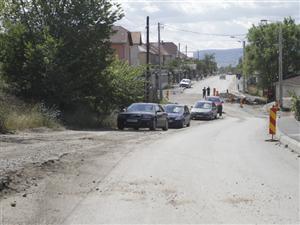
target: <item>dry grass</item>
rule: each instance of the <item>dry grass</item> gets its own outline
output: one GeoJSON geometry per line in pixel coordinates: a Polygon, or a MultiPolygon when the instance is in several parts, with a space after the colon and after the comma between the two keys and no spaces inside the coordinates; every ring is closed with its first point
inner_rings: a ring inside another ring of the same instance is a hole
{"type": "Polygon", "coordinates": [[[55,128],[59,128],[60,126],[57,120],[56,121],[56,116],[54,112],[51,112],[51,110],[47,111],[43,105],[39,104],[33,105],[27,104],[13,97],[9,96],[5,96],[1,95],[0,98],[0,132],[4,133],[5,132],[12,132],[17,130],[21,130],[42,127],[55,128]]]}

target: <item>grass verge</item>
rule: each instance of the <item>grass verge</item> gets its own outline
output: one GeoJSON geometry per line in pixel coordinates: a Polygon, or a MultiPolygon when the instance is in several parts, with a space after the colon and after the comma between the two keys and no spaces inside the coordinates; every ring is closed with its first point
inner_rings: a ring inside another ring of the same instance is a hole
{"type": "Polygon", "coordinates": [[[57,119],[58,111],[53,109],[48,109],[42,104],[28,104],[21,101],[14,97],[5,95],[0,95],[0,133],[15,132],[13,131],[42,127],[55,128],[59,128],[60,125],[57,119]]]}

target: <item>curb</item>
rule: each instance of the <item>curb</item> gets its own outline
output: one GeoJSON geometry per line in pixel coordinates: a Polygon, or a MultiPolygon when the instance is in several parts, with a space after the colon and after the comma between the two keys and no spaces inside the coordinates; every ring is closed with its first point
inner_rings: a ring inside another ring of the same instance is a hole
{"type": "Polygon", "coordinates": [[[276,135],[280,142],[285,145],[288,145],[289,148],[293,150],[299,154],[300,154],[300,142],[297,141],[291,138],[283,133],[277,128],[277,133],[276,135]]]}

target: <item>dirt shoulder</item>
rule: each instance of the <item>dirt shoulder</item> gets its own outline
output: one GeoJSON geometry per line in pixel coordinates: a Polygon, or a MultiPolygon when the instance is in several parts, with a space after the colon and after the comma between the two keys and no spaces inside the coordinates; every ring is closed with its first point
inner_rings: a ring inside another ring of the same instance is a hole
{"type": "Polygon", "coordinates": [[[62,224],[64,219],[89,192],[96,191],[95,188],[124,157],[139,149],[139,145],[144,145],[165,136],[180,131],[172,130],[165,132],[159,130],[152,132],[147,130],[135,131],[131,130],[125,131],[119,131],[115,130],[107,131],[68,131],[37,133],[28,132],[15,135],[4,135],[0,136],[0,142],[1,162],[0,167],[2,183],[2,189],[0,199],[0,214],[1,224],[17,224],[21,223],[30,224],[38,224],[42,223],[53,224],[62,224]]]}

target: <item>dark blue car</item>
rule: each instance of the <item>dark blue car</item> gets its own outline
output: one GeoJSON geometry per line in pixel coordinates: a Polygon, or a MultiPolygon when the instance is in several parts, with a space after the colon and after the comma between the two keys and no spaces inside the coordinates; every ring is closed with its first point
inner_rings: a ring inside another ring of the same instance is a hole
{"type": "Polygon", "coordinates": [[[190,118],[191,116],[189,108],[185,105],[173,104],[168,104],[164,106],[165,111],[168,113],[168,117],[169,127],[173,127],[182,128],[185,126],[189,127],[190,125],[190,118]]]}

